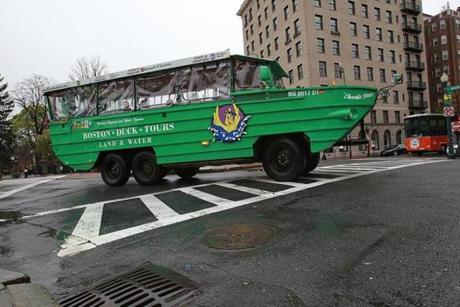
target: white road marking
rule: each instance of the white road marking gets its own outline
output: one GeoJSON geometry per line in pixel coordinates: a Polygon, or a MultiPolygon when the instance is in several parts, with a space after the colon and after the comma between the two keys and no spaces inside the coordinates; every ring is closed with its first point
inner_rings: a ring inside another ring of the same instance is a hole
{"type": "MultiPolygon", "coordinates": [[[[372,170],[346,174],[332,179],[323,179],[307,184],[291,182],[277,182],[262,178],[250,178],[250,180],[288,186],[287,189],[277,192],[272,192],[248,188],[226,182],[209,183],[196,186],[176,189],[157,193],[95,203],[66,209],[45,212],[26,218],[31,218],[81,208],[86,209],[72,235],[67,238],[58,254],[59,257],[71,256],[117,240],[135,235],[162,227],[242,206],[324,185],[331,183],[383,172],[389,170],[394,170],[412,166],[441,162],[445,162],[448,160],[425,160],[412,161],[402,165],[395,165],[372,170]],[[99,233],[103,205],[108,203],[140,198],[158,219],[157,221],[101,235],[99,233]],[[175,191],[180,191],[217,205],[211,208],[180,215],[173,210],[154,196],[175,191]],[[211,185],[219,185],[234,189],[248,192],[257,196],[239,201],[233,201],[200,191],[195,188],[211,185]]],[[[322,169],[318,167],[319,171],[334,173],[332,168],[322,169]]],[[[363,163],[359,167],[366,170],[367,163],[363,163]]]]}
{"type": "Polygon", "coordinates": [[[103,201],[98,203],[90,205],[92,206],[87,206],[82,215],[72,234],[77,237],[90,239],[98,236],[100,228],[104,205],[103,201]]]}
{"type": "Polygon", "coordinates": [[[42,184],[58,179],[65,177],[65,175],[63,176],[57,176],[43,180],[29,184],[13,190],[6,192],[0,194],[0,199],[3,199],[8,197],[19,192],[23,191],[36,186],[42,184]]]}
{"type": "Polygon", "coordinates": [[[178,216],[179,214],[168,206],[153,195],[148,195],[140,197],[140,199],[152,213],[158,220],[161,220],[169,218],[178,216]]]}
{"type": "Polygon", "coordinates": [[[251,188],[238,185],[230,183],[222,182],[218,182],[220,183],[215,183],[215,185],[237,190],[251,194],[258,196],[270,193],[273,193],[271,192],[259,189],[251,188]]]}

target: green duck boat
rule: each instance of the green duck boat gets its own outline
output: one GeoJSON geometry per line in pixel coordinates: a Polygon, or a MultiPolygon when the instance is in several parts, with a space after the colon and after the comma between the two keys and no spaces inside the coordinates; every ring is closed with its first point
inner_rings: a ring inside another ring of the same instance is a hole
{"type": "Polygon", "coordinates": [[[47,89],[45,93],[49,107],[50,133],[54,152],[63,164],[79,171],[87,171],[99,167],[104,182],[111,186],[120,186],[126,183],[131,173],[140,185],[154,185],[172,169],[183,178],[193,177],[198,171],[200,166],[261,161],[268,176],[278,181],[291,181],[313,170],[318,164],[320,152],[328,149],[349,134],[371,110],[375,105],[378,94],[377,88],[361,86],[341,86],[294,88],[284,88],[282,80],[288,76],[276,61],[229,54],[229,50],[185,59],[138,68],[91,79],[60,84],[47,89]]]}

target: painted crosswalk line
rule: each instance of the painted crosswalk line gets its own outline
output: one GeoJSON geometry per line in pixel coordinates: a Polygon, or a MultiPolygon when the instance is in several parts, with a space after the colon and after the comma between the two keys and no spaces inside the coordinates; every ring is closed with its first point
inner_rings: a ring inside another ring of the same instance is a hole
{"type": "MultiPolygon", "coordinates": [[[[8,182],[12,182],[15,186],[14,188],[10,189],[7,191],[0,193],[0,200],[11,196],[15,194],[26,190],[45,183],[65,177],[65,175],[61,176],[57,176],[51,177],[41,180],[35,180],[31,179],[27,180],[19,180],[15,181],[11,180],[8,180],[8,182]]],[[[4,182],[0,182],[0,186],[9,184],[5,180],[4,182]]]]}
{"type": "Polygon", "coordinates": [[[401,168],[445,161],[438,159],[409,159],[396,163],[384,161],[344,164],[319,167],[308,177],[300,178],[298,182],[276,182],[259,173],[253,176],[184,187],[156,193],[135,196],[39,213],[31,216],[24,217],[24,219],[34,219],[46,216],[59,214],[78,209],[82,211],[81,215],[72,232],[61,246],[58,256],[64,257],[74,255],[101,245],[149,231],[215,213],[262,201],[336,182],[401,168]],[[147,221],[149,222],[139,225],[126,223],[115,227],[104,227],[103,220],[110,220],[110,217],[105,218],[109,209],[126,210],[126,214],[135,210],[132,202],[143,208],[132,218],[137,218],[137,224],[147,221]],[[139,219],[140,214],[152,214],[150,219],[139,219]]]}

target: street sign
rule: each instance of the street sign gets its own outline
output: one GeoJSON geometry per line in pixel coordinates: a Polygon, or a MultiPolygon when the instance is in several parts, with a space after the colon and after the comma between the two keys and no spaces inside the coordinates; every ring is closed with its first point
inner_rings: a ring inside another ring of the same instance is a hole
{"type": "Polygon", "coordinates": [[[454,107],[452,106],[448,106],[444,107],[443,113],[444,117],[453,117],[455,113],[454,107]]]}
{"type": "Polygon", "coordinates": [[[460,121],[456,121],[452,122],[452,131],[455,132],[460,132],[460,121]]]}
{"type": "Polygon", "coordinates": [[[446,89],[447,92],[451,93],[455,91],[460,90],[460,85],[456,85],[452,86],[447,86],[446,89]]]}

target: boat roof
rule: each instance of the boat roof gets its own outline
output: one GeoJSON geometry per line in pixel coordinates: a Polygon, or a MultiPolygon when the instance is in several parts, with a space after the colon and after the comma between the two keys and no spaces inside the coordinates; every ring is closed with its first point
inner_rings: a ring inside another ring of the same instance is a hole
{"type": "Polygon", "coordinates": [[[420,117],[424,117],[437,116],[443,116],[443,114],[431,113],[424,113],[422,114],[416,114],[407,116],[403,119],[408,119],[420,117]]]}
{"type": "Polygon", "coordinates": [[[287,74],[275,60],[267,59],[263,59],[255,57],[238,55],[231,55],[229,48],[228,50],[196,56],[177,60],[139,67],[118,72],[83,80],[79,80],[61,83],[47,87],[44,91],[45,94],[52,92],[86,85],[99,83],[142,74],[167,70],[183,67],[190,66],[197,64],[219,61],[232,58],[243,60],[251,60],[264,63],[270,67],[275,75],[279,77],[287,77],[287,74]]]}

